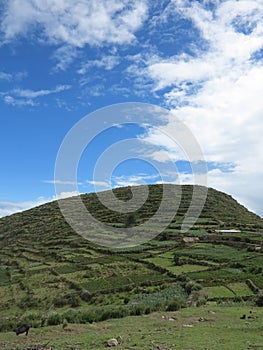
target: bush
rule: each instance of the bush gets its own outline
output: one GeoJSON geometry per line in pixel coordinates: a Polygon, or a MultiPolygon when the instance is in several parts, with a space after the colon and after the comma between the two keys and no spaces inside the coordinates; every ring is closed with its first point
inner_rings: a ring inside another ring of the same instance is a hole
{"type": "Polygon", "coordinates": [[[57,313],[52,313],[54,314],[49,315],[47,321],[47,325],[51,326],[52,325],[58,325],[62,323],[63,321],[63,319],[61,315],[57,313]]]}
{"type": "Polygon", "coordinates": [[[66,319],[64,319],[63,322],[62,328],[65,329],[67,328],[68,324],[66,319]]]}
{"type": "Polygon", "coordinates": [[[58,297],[53,300],[53,304],[57,307],[62,307],[68,305],[69,305],[72,307],[76,307],[80,306],[80,300],[79,296],[75,293],[74,292],[69,294],[68,294],[58,297]]]}
{"type": "Polygon", "coordinates": [[[129,303],[129,298],[127,297],[125,297],[123,302],[124,302],[125,305],[129,303]]]}
{"type": "Polygon", "coordinates": [[[207,301],[205,297],[202,297],[198,298],[196,305],[199,307],[200,306],[205,305],[207,301]]]}
{"type": "Polygon", "coordinates": [[[99,319],[99,321],[103,321],[108,319],[117,318],[122,318],[126,316],[128,316],[129,313],[127,309],[123,308],[117,308],[115,309],[109,309],[104,311],[101,315],[99,319]]]}
{"type": "Polygon", "coordinates": [[[134,306],[131,310],[130,315],[135,316],[139,316],[145,314],[145,307],[144,307],[140,305],[138,305],[134,306]]]}
{"type": "Polygon", "coordinates": [[[92,300],[92,296],[89,292],[85,290],[86,291],[82,291],[80,295],[80,297],[83,301],[88,302],[90,302],[92,300]]]}
{"type": "Polygon", "coordinates": [[[170,302],[167,307],[166,310],[167,311],[177,311],[181,309],[184,305],[185,304],[181,301],[179,300],[175,300],[177,301],[170,302]]]}
{"type": "Polygon", "coordinates": [[[262,307],[263,307],[263,295],[262,295],[258,296],[258,297],[255,303],[256,303],[257,306],[262,307]]]}
{"type": "Polygon", "coordinates": [[[11,331],[17,326],[17,321],[13,320],[7,320],[5,321],[0,323],[0,332],[4,332],[11,331]]]}
{"type": "Polygon", "coordinates": [[[84,323],[89,323],[96,322],[98,321],[100,316],[99,314],[99,310],[96,311],[98,312],[92,311],[84,311],[80,313],[79,312],[78,319],[79,321],[77,322],[84,323]]]}
{"type": "Polygon", "coordinates": [[[189,294],[193,291],[197,291],[202,289],[202,286],[199,284],[193,281],[190,281],[186,283],[185,288],[186,293],[189,294]]]}

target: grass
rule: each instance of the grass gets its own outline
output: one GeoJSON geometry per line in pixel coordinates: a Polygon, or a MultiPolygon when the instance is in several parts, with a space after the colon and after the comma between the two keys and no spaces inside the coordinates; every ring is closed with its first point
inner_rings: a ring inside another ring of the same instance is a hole
{"type": "Polygon", "coordinates": [[[231,283],[226,286],[232,290],[233,290],[234,294],[239,297],[253,296],[253,293],[249,287],[248,287],[246,283],[231,283]]]}
{"type": "Polygon", "coordinates": [[[186,249],[182,249],[178,250],[178,254],[182,255],[191,256],[202,259],[210,259],[216,261],[222,262],[237,261],[242,261],[245,259],[253,256],[253,253],[249,252],[244,249],[239,249],[222,244],[204,243],[195,243],[186,249]]]}
{"type": "Polygon", "coordinates": [[[187,273],[192,272],[206,270],[208,266],[204,266],[196,264],[195,265],[191,264],[184,264],[180,266],[175,266],[172,260],[170,259],[166,259],[162,257],[158,256],[158,257],[149,258],[145,259],[145,260],[153,263],[157,265],[167,269],[167,270],[172,272],[177,275],[179,275],[183,273],[187,273]]]}
{"type": "Polygon", "coordinates": [[[211,350],[254,349],[263,349],[262,327],[263,309],[257,308],[252,309],[253,318],[244,320],[239,319],[243,314],[250,315],[250,308],[243,306],[233,307],[205,306],[199,308],[185,309],[175,312],[153,313],[146,316],[134,316],[121,319],[115,319],[86,325],[68,324],[64,330],[61,326],[46,327],[37,329],[31,329],[28,338],[22,335],[18,337],[13,333],[0,333],[0,345],[1,349],[9,350],[18,348],[25,349],[30,346],[49,343],[52,349],[71,349],[75,348],[79,350],[89,349],[100,350],[105,349],[106,341],[114,337],[122,341],[118,349],[139,349],[143,350],[164,349],[189,349],[202,350],[207,349],[211,350]]]}
{"type": "Polygon", "coordinates": [[[233,292],[226,287],[224,286],[217,286],[213,287],[206,287],[202,289],[202,291],[206,296],[207,294],[208,299],[212,299],[227,298],[232,298],[236,295],[233,292]]]}

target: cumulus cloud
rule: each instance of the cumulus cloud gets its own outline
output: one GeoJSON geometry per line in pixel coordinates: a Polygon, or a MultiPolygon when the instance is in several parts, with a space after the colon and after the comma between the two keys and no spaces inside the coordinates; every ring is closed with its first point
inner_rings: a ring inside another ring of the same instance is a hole
{"type": "Polygon", "coordinates": [[[38,26],[42,34],[42,38],[49,43],[68,45],[79,48],[83,47],[87,44],[92,45],[99,45],[107,43],[121,44],[135,40],[134,32],[138,30],[147,16],[147,2],[140,0],[85,0],[81,1],[75,0],[48,0],[44,1],[38,0],[9,0],[6,4],[1,29],[7,41],[19,35],[26,35],[29,30],[34,26],[38,26]]]}
{"type": "MultiPolygon", "coordinates": [[[[261,194],[263,190],[262,173],[263,154],[262,156],[263,142],[261,136],[263,132],[263,124],[262,120],[263,108],[262,92],[263,88],[263,67],[262,60],[257,59],[259,53],[263,48],[263,1],[236,1],[232,0],[212,2],[175,0],[171,2],[169,10],[192,22],[196,32],[200,35],[204,45],[197,42],[192,54],[188,53],[175,54],[165,58],[154,56],[149,59],[144,67],[140,65],[137,70],[140,76],[147,76],[152,83],[153,91],[164,97],[167,106],[173,110],[174,115],[183,121],[192,131],[199,143],[207,161],[220,163],[229,162],[235,166],[227,173],[220,169],[209,172],[210,183],[216,188],[224,190],[239,198],[252,209],[263,214],[261,194]]],[[[168,123],[161,129],[165,132],[176,128],[175,120],[171,117],[168,123]]]]}

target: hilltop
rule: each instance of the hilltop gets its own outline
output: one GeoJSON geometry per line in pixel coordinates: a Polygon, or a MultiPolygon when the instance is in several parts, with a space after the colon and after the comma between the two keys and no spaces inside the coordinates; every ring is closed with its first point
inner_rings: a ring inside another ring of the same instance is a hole
{"type": "MultiPolygon", "coordinates": [[[[0,238],[3,245],[8,239],[8,245],[15,240],[18,234],[20,238],[28,238],[29,242],[37,240],[47,244],[49,236],[52,233],[52,239],[63,239],[74,232],[66,222],[60,211],[57,200],[26,211],[14,214],[8,217],[0,218],[0,238]]],[[[233,227],[246,227],[255,228],[262,226],[263,219],[248,210],[229,195],[208,187],[206,201],[202,211],[193,229],[209,229],[221,226],[226,228],[233,227]]],[[[100,221],[112,226],[123,227],[127,224],[127,215],[116,212],[106,208],[99,200],[95,193],[81,195],[81,199],[91,214],[100,221]]],[[[147,220],[157,211],[162,199],[162,185],[148,185],[149,195],[144,205],[138,210],[134,214],[135,219],[132,225],[139,225],[147,220]]],[[[181,195],[177,212],[168,228],[173,229],[180,229],[192,198],[194,186],[190,185],[167,185],[173,188],[180,189],[181,195]]],[[[122,201],[125,202],[132,198],[132,192],[131,187],[118,188],[113,190],[115,197],[122,201]]],[[[138,194],[144,186],[132,187],[136,189],[138,194]]],[[[111,191],[102,192],[103,197],[107,199],[107,194],[111,191]]],[[[177,198],[168,198],[172,202],[176,202],[177,198]]],[[[201,186],[195,186],[201,188],[201,186]]]]}
{"type": "MultiPolygon", "coordinates": [[[[167,228],[154,239],[137,247],[115,250],[97,246],[75,233],[62,216],[57,200],[35,208],[0,219],[0,247],[1,251],[0,286],[0,304],[1,330],[10,329],[19,321],[30,321],[34,326],[53,325],[68,322],[78,322],[83,323],[104,320],[110,318],[144,314],[156,310],[175,310],[187,305],[204,303],[210,300],[228,299],[235,300],[255,300],[263,287],[262,267],[263,259],[261,245],[263,234],[263,220],[258,216],[250,212],[229,195],[209,188],[205,205],[198,219],[189,232],[182,234],[181,225],[187,212],[191,200],[194,186],[181,186],[182,194],[179,207],[175,216],[167,228]],[[240,232],[224,235],[215,232],[222,228],[238,228],[240,232]],[[189,244],[183,240],[184,235],[188,237],[189,244]]],[[[162,196],[162,185],[150,185],[148,198],[144,205],[134,213],[127,215],[113,212],[100,203],[96,194],[81,195],[81,199],[96,218],[116,229],[139,225],[144,222],[158,210],[162,196]]],[[[127,187],[114,190],[115,196],[125,202],[132,198],[134,188],[127,187]]],[[[175,185],[170,185],[172,194],[175,185]]],[[[107,198],[108,193],[104,192],[103,197],[107,198]]]]}

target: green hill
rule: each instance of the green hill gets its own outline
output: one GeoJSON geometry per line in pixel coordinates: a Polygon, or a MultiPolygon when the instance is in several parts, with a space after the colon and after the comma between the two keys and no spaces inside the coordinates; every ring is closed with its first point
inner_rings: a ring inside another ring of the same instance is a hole
{"type": "MultiPolygon", "coordinates": [[[[138,315],[156,310],[174,310],[188,304],[228,298],[235,300],[236,298],[253,299],[263,289],[262,262],[261,243],[263,236],[263,220],[242,206],[230,196],[209,188],[205,205],[198,219],[186,236],[195,238],[190,245],[182,241],[181,227],[190,204],[194,187],[169,185],[171,196],[181,189],[182,194],[178,210],[168,227],[154,239],[137,247],[118,250],[112,250],[95,245],[74,232],[62,215],[57,201],[45,204],[35,208],[0,219],[0,263],[0,330],[9,329],[19,321],[30,321],[34,326],[59,324],[65,321],[83,323],[130,315],[138,315]],[[240,233],[221,235],[214,231],[221,228],[240,228],[240,233]]],[[[85,194],[80,197],[94,217],[117,230],[140,225],[145,222],[159,209],[163,191],[162,185],[150,185],[148,198],[143,206],[131,214],[120,214],[108,209],[100,203],[96,194],[85,194]]],[[[114,189],[114,195],[124,203],[133,197],[133,187],[114,189]]],[[[109,192],[102,195],[107,198],[109,192]]],[[[171,197],[175,202],[177,197],[171,197]]]]}

